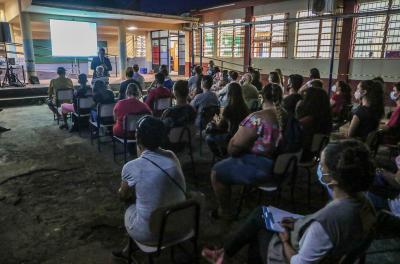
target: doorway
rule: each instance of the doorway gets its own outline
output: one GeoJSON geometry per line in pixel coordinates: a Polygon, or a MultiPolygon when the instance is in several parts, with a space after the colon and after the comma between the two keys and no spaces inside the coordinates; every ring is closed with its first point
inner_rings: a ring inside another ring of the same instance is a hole
{"type": "Polygon", "coordinates": [[[179,69],[179,54],[178,50],[179,50],[178,36],[170,36],[169,48],[170,62],[170,74],[173,75],[178,75],[179,69]]]}

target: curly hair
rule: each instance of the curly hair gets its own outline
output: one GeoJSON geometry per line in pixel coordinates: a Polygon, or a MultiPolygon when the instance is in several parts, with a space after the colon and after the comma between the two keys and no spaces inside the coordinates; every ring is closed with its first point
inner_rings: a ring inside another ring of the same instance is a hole
{"type": "Polygon", "coordinates": [[[331,177],[337,181],[340,188],[349,194],[352,194],[368,190],[373,181],[375,173],[375,166],[373,161],[371,158],[368,147],[360,141],[353,139],[348,139],[344,140],[334,141],[327,145],[323,152],[323,161],[327,167],[331,177]]]}

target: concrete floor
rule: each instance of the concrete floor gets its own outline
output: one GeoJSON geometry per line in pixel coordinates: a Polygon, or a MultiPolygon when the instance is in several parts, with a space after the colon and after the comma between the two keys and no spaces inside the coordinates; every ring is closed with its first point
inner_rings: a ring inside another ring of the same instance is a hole
{"type": "MultiPolygon", "coordinates": [[[[122,165],[113,162],[111,144],[105,145],[101,153],[97,153],[96,146],[91,146],[87,132],[80,136],[59,129],[45,105],[5,109],[0,114],[0,126],[11,128],[10,132],[0,134],[0,264],[15,263],[56,263],[60,264],[123,263],[112,259],[110,252],[123,246],[126,240],[123,224],[124,205],[120,202],[116,194],[120,181],[120,173],[122,165]]],[[[211,156],[204,146],[204,154],[200,157],[196,149],[196,169],[200,184],[196,187],[186,154],[180,157],[183,164],[189,188],[200,190],[206,194],[207,203],[201,219],[201,230],[200,245],[220,245],[227,234],[236,229],[245,216],[255,205],[256,196],[251,196],[246,204],[239,221],[230,224],[210,219],[207,212],[216,205],[209,181],[210,164],[211,156]]],[[[281,208],[304,214],[314,211],[323,206],[326,201],[317,183],[313,187],[313,208],[307,209],[305,202],[305,185],[301,176],[296,191],[296,208],[289,205],[287,189],[283,194],[281,208]]],[[[400,242],[392,240],[374,242],[367,258],[367,263],[400,263],[400,242]]],[[[234,263],[245,263],[245,249],[237,257],[234,263]]],[[[168,255],[164,253],[156,263],[170,263],[168,255]]],[[[184,256],[178,254],[179,263],[189,263],[184,256]]],[[[145,263],[143,254],[136,254],[139,263],[145,263]]],[[[270,199],[265,199],[264,204],[272,203],[270,199]]]]}

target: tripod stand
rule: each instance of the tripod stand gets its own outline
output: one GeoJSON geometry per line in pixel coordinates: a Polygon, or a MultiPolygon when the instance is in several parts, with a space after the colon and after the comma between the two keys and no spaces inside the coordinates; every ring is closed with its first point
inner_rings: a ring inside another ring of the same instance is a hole
{"type": "Polygon", "coordinates": [[[13,72],[13,68],[11,64],[10,66],[7,58],[6,65],[6,72],[2,82],[1,87],[10,86],[20,87],[24,87],[25,85],[19,80],[18,75],[13,72]]]}

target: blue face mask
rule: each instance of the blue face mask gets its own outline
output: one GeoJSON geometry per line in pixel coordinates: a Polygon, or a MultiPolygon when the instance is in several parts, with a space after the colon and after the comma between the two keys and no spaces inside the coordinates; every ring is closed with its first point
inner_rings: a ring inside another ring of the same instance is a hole
{"type": "Polygon", "coordinates": [[[322,171],[321,165],[319,164],[317,168],[317,172],[318,178],[320,182],[325,188],[328,192],[329,195],[332,199],[333,194],[333,190],[331,189],[329,185],[330,185],[330,184],[324,181],[323,178],[324,175],[326,175],[328,174],[324,174],[322,171]]]}

